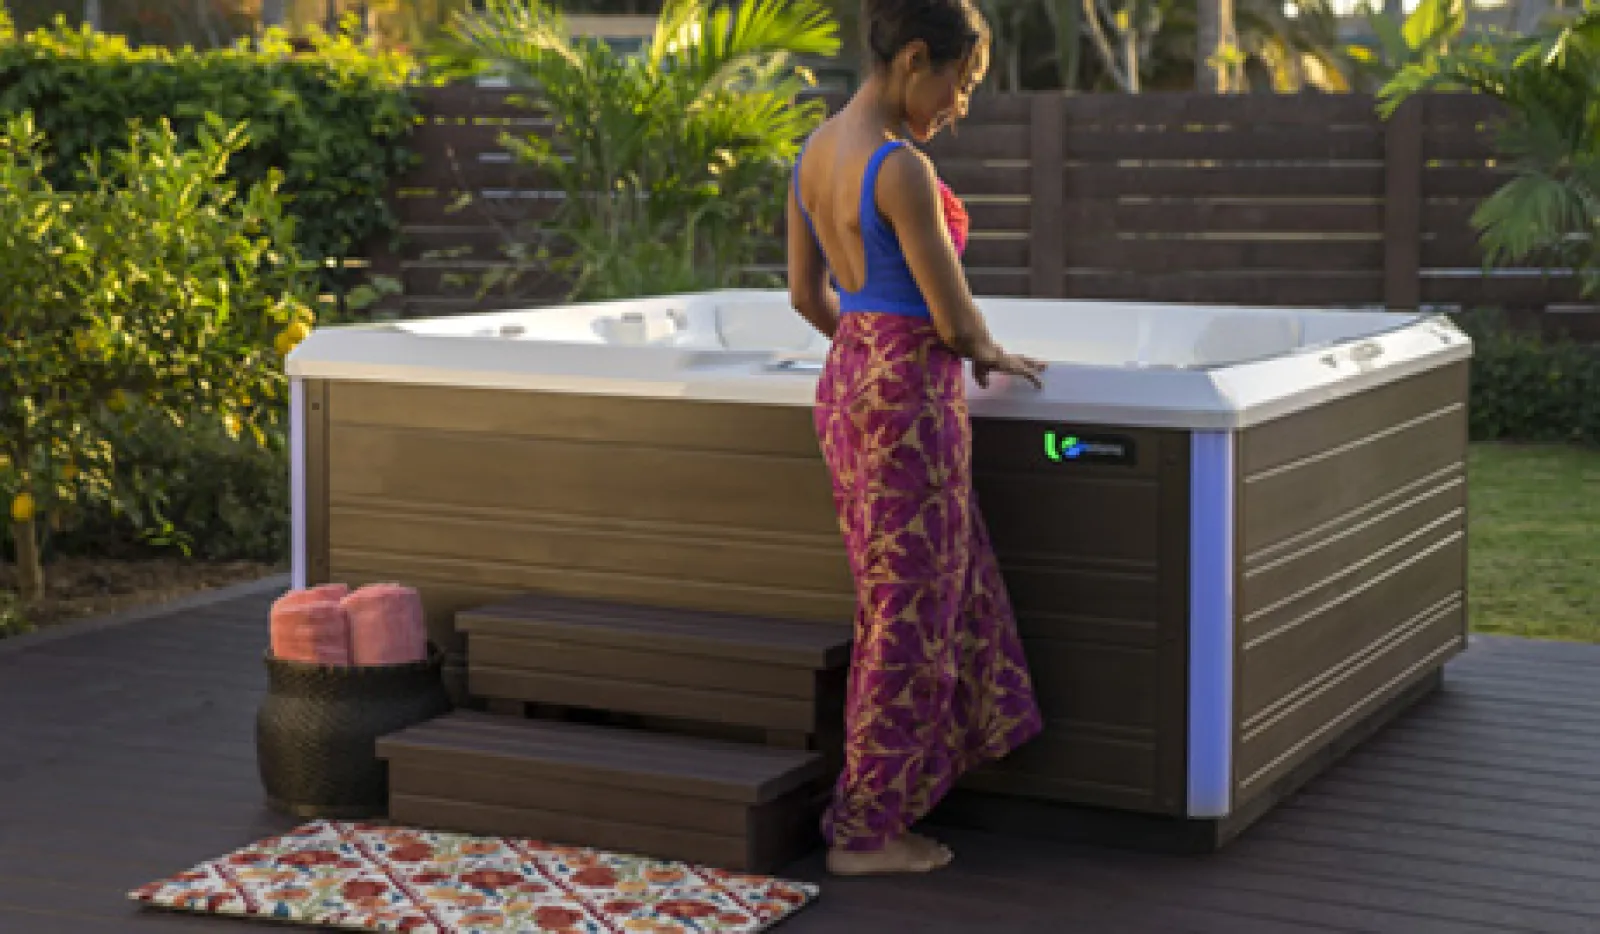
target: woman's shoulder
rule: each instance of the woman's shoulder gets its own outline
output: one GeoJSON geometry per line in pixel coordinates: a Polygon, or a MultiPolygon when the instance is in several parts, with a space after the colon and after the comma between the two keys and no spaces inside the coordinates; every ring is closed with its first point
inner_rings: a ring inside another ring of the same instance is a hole
{"type": "Polygon", "coordinates": [[[884,155],[879,174],[879,193],[887,189],[908,195],[937,195],[940,181],[932,160],[919,148],[905,141],[900,141],[884,155]]]}

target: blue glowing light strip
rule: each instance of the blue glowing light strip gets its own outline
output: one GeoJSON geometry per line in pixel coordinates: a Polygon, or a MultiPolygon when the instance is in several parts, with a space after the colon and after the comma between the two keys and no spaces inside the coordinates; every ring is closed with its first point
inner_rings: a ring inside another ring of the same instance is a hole
{"type": "Polygon", "coordinates": [[[1191,443],[1190,604],[1187,814],[1194,818],[1219,818],[1231,812],[1234,670],[1234,545],[1235,437],[1227,432],[1194,432],[1191,443]]]}
{"type": "Polygon", "coordinates": [[[291,530],[291,586],[296,589],[305,588],[307,579],[306,475],[306,447],[304,413],[304,387],[301,379],[290,379],[290,438],[291,530]]]}

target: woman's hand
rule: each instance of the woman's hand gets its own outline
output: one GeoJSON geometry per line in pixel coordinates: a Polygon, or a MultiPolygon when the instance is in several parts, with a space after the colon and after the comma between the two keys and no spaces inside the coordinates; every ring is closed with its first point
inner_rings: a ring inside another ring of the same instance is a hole
{"type": "Polygon", "coordinates": [[[980,387],[988,388],[990,373],[997,372],[1020,377],[1026,380],[1036,389],[1042,389],[1041,374],[1047,366],[1044,362],[1020,355],[1010,354],[997,346],[991,345],[990,349],[980,357],[973,357],[973,377],[980,387]]]}

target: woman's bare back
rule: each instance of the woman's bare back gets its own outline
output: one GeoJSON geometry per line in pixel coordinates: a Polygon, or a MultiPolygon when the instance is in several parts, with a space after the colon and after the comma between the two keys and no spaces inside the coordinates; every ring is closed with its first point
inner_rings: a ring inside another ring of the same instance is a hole
{"type": "Polygon", "coordinates": [[[798,194],[804,212],[808,215],[829,267],[841,288],[852,292],[861,290],[866,285],[866,247],[863,239],[861,214],[862,190],[868,165],[874,152],[893,137],[852,119],[847,110],[831,118],[816,130],[805,147],[799,166],[798,194]]]}

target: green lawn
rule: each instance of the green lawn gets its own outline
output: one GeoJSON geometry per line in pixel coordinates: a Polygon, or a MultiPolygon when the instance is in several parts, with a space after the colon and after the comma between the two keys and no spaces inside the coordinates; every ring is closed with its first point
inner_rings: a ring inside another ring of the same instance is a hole
{"type": "Polygon", "coordinates": [[[1536,446],[1474,445],[1470,462],[1470,613],[1475,631],[1543,638],[1600,642],[1600,450],[1536,446]]]}

